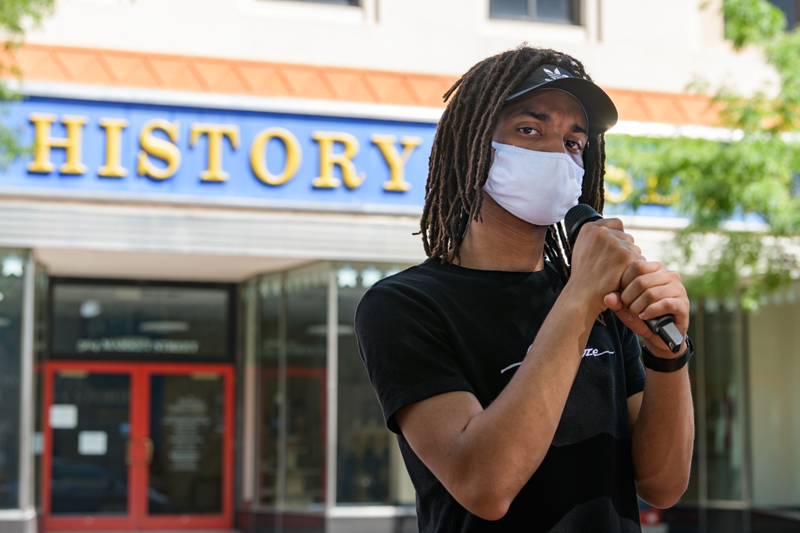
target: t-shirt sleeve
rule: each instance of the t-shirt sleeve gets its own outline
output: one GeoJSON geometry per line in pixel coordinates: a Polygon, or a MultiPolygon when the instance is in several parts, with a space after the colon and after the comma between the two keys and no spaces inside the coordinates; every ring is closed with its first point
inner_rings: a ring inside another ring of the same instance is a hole
{"type": "Polygon", "coordinates": [[[641,359],[641,349],[638,336],[626,326],[614,315],[621,333],[625,371],[626,387],[627,398],[644,390],[645,380],[645,371],[641,359]]]}
{"type": "Polygon", "coordinates": [[[393,416],[400,408],[442,393],[460,390],[475,392],[461,370],[442,319],[436,311],[436,304],[420,289],[385,280],[366,291],[357,308],[355,318],[355,327],[359,351],[380,404],[387,427],[397,434],[402,433],[393,416]]]}

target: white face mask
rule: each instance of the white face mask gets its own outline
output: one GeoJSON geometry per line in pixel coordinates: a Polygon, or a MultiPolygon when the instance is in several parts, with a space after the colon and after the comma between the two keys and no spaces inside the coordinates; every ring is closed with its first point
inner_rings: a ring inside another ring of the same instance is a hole
{"type": "Polygon", "coordinates": [[[569,209],[577,204],[580,196],[584,171],[568,154],[535,151],[504,144],[491,142],[495,150],[494,157],[484,189],[500,205],[515,216],[532,224],[543,226],[549,226],[562,220],[569,209]]]}

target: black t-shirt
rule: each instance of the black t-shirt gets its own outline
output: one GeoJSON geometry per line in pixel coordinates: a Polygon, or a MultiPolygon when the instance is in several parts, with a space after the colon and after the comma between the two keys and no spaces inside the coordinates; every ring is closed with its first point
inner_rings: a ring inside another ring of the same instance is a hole
{"type": "Polygon", "coordinates": [[[603,315],[606,325],[594,325],[550,449],[538,469],[513,501],[506,515],[498,521],[486,521],[466,511],[413,452],[393,417],[404,406],[449,391],[470,391],[486,409],[513,377],[564,285],[550,264],[540,272],[524,273],[474,270],[429,260],[377,283],[366,292],[357,309],[355,323],[360,352],[381,405],[388,428],[398,434],[398,442],[417,494],[417,512],[420,532],[504,532],[527,531],[583,532],[640,531],[632,466],[627,397],[643,390],[645,377],[637,337],[608,310],[603,315]]]}

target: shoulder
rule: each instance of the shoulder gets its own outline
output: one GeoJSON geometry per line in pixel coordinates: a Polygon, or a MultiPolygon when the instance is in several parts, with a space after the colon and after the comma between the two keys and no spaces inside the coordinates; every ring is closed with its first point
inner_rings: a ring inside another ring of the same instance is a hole
{"type": "Polygon", "coordinates": [[[429,259],[421,264],[413,266],[378,281],[368,289],[357,306],[356,319],[367,310],[373,311],[378,307],[431,300],[433,295],[442,284],[442,271],[434,261],[429,259]]]}
{"type": "Polygon", "coordinates": [[[429,313],[435,302],[435,298],[431,296],[436,282],[426,262],[409,268],[378,281],[367,290],[357,305],[355,315],[355,326],[357,335],[361,336],[376,329],[382,330],[389,325],[396,325],[424,313],[429,313]]]}

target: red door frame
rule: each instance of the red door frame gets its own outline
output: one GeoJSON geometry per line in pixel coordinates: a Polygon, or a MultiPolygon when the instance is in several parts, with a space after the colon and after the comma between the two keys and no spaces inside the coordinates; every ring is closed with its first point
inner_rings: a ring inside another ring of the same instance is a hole
{"type": "Polygon", "coordinates": [[[233,522],[234,382],[233,364],[177,363],[129,363],[86,361],[49,361],[44,364],[42,428],[44,435],[44,445],[41,474],[43,514],[41,524],[43,530],[71,531],[181,529],[231,529],[233,522]],[[69,371],[112,374],[127,374],[131,376],[129,419],[131,426],[130,440],[132,464],[128,468],[128,514],[121,516],[52,516],[51,511],[51,491],[53,434],[49,422],[49,411],[54,399],[54,375],[60,371],[69,371]],[[149,472],[144,458],[147,452],[145,442],[149,437],[150,415],[150,393],[151,375],[159,374],[192,375],[201,373],[217,373],[223,377],[224,405],[222,513],[217,515],[171,515],[149,516],[147,512],[147,491],[149,484],[149,472]]]}

